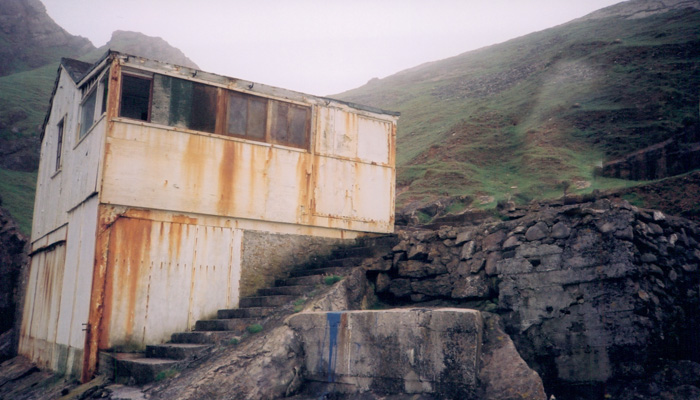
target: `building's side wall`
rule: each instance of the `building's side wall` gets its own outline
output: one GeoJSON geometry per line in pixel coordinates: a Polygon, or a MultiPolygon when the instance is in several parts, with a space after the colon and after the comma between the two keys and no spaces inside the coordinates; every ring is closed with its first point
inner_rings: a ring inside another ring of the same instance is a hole
{"type": "Polygon", "coordinates": [[[98,190],[100,173],[100,160],[104,146],[105,118],[102,116],[82,140],[78,139],[81,93],[67,74],[62,71],[41,146],[40,164],[38,174],[31,240],[32,244],[69,221],[68,212],[83,202],[98,190]],[[56,170],[58,123],[64,119],[63,137],[60,168],[56,170]]]}
{"type": "Polygon", "coordinates": [[[23,316],[20,334],[19,352],[43,367],[76,376],[80,374],[89,306],[93,271],[98,199],[95,193],[99,185],[100,161],[104,142],[105,118],[101,118],[80,141],[78,136],[81,93],[64,70],[60,76],[41,147],[41,159],[38,176],[32,235],[32,252],[29,279],[23,309],[23,316]],[[58,125],[63,120],[62,149],[60,153],[60,164],[57,169],[58,125]]]}

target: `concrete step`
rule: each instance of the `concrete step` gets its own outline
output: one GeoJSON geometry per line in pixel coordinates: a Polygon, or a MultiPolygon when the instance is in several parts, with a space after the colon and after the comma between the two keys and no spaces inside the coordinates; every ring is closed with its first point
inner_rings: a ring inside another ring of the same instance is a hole
{"type": "Polygon", "coordinates": [[[308,276],[303,276],[292,278],[277,279],[275,282],[276,287],[286,286],[307,285],[315,285],[323,283],[323,275],[310,275],[308,276]]]}
{"type": "Polygon", "coordinates": [[[104,353],[100,355],[101,359],[101,372],[105,373],[109,377],[117,381],[122,380],[133,380],[134,384],[141,385],[162,379],[183,369],[190,362],[186,360],[176,360],[164,358],[146,358],[143,353],[104,353]],[[102,364],[106,364],[103,369],[102,364]]]}
{"type": "Polygon", "coordinates": [[[220,319],[243,318],[262,318],[268,316],[276,311],[276,307],[248,307],[250,308],[227,309],[217,310],[217,318],[220,319]]]}
{"type": "Polygon", "coordinates": [[[265,296],[245,297],[240,299],[239,303],[239,307],[243,308],[248,307],[275,307],[283,305],[296,299],[299,296],[279,295],[274,295],[272,296],[265,296]]]}
{"type": "Polygon", "coordinates": [[[207,344],[218,344],[227,342],[235,338],[239,338],[240,334],[230,331],[195,331],[191,332],[179,332],[171,335],[171,341],[174,343],[207,344]]]}
{"type": "Polygon", "coordinates": [[[325,268],[310,269],[300,270],[295,270],[290,272],[290,277],[299,277],[315,275],[321,275],[319,276],[328,275],[335,275],[344,276],[351,272],[352,268],[338,267],[329,267],[325,268]]]}
{"type": "Polygon", "coordinates": [[[202,352],[211,347],[210,345],[198,344],[168,343],[169,344],[153,345],[148,345],[145,352],[145,356],[149,358],[167,358],[177,360],[192,360],[197,359],[202,352]]]}
{"type": "Polygon", "coordinates": [[[306,285],[299,285],[295,286],[283,286],[267,288],[259,289],[258,292],[259,296],[287,295],[296,296],[301,296],[306,294],[310,292],[314,289],[314,286],[306,285]]]}
{"type": "Polygon", "coordinates": [[[239,318],[235,319],[220,319],[202,320],[196,321],[195,327],[195,331],[233,331],[242,334],[248,326],[260,322],[260,320],[256,318],[239,318]]]}

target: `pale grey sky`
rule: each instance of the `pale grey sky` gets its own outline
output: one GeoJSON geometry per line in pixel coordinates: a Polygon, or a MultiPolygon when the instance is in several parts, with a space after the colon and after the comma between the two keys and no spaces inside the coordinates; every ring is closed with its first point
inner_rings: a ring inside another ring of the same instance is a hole
{"type": "Polygon", "coordinates": [[[42,0],[50,16],[71,34],[87,37],[97,47],[104,45],[115,30],[138,31],[150,36],[159,36],[182,51],[205,71],[267,84],[317,95],[328,95],[359,87],[374,77],[382,78],[426,62],[438,60],[561,24],[621,0],[288,0],[198,0],[42,0]]]}

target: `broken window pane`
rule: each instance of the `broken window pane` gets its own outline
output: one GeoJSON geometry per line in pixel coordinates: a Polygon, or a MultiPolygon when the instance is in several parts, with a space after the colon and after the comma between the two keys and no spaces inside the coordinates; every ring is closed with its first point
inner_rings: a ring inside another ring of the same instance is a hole
{"type": "Polygon", "coordinates": [[[104,114],[106,111],[108,95],[108,84],[109,70],[104,76],[100,84],[101,85],[103,89],[103,93],[100,114],[104,114]]]}
{"type": "Polygon", "coordinates": [[[267,108],[267,100],[259,97],[247,95],[235,92],[229,92],[227,133],[229,134],[242,136],[257,140],[265,140],[265,135],[267,108]]]}
{"type": "Polygon", "coordinates": [[[87,132],[92,126],[94,122],[95,107],[97,90],[92,90],[85,100],[81,106],[81,122],[79,139],[85,136],[87,132]]]}
{"type": "Polygon", "coordinates": [[[296,105],[295,104],[273,101],[271,109],[271,142],[304,148],[308,147],[308,134],[310,122],[310,108],[296,105]]]}
{"type": "Polygon", "coordinates": [[[149,105],[151,86],[151,79],[138,77],[129,75],[122,75],[122,87],[120,107],[120,117],[135,119],[145,121],[149,121],[149,105]]]}
{"type": "Polygon", "coordinates": [[[216,123],[217,88],[211,86],[172,77],[156,74],[154,78],[152,122],[165,125],[207,132],[214,132],[216,123]]]}
{"type": "Polygon", "coordinates": [[[61,166],[61,161],[63,141],[64,119],[61,119],[57,126],[58,133],[57,135],[56,158],[55,171],[60,170],[61,166]]]}

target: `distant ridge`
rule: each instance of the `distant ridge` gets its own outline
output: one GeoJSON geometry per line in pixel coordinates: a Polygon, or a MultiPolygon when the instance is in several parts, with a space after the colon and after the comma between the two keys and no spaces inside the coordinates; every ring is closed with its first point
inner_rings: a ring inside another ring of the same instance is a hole
{"type": "Polygon", "coordinates": [[[401,112],[397,142],[397,202],[399,207],[455,196],[466,196],[462,204],[474,207],[493,207],[499,199],[525,203],[531,200],[626,186],[636,184],[624,180],[603,178],[598,174],[604,162],[682,134],[700,120],[698,113],[700,86],[700,0],[632,0],[608,7],[567,23],[505,42],[411,68],[382,79],[374,79],[363,86],[331,97],[401,112]]]}

